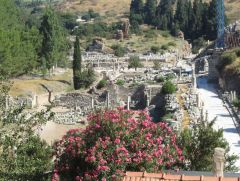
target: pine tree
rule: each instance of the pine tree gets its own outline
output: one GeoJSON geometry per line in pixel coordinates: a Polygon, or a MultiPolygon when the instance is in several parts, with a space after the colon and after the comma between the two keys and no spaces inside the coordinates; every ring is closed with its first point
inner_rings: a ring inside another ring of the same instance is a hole
{"type": "Polygon", "coordinates": [[[73,63],[73,75],[74,89],[80,89],[79,78],[81,74],[82,70],[82,66],[81,64],[82,60],[80,46],[79,38],[77,35],[76,38],[74,45],[73,63]]]}
{"type": "Polygon", "coordinates": [[[145,6],[144,10],[145,14],[144,12],[145,19],[145,23],[152,25],[154,25],[156,20],[156,12],[157,4],[157,0],[147,0],[145,6]]]}

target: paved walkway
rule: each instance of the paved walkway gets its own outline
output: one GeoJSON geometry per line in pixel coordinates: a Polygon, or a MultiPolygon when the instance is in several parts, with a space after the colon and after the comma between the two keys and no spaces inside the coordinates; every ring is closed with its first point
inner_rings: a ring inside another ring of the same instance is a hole
{"type": "MultiPolygon", "coordinates": [[[[219,98],[217,93],[217,89],[214,84],[211,84],[207,82],[207,77],[199,77],[197,81],[198,86],[198,90],[200,93],[201,100],[204,102],[204,111],[208,110],[208,114],[209,120],[213,120],[217,115],[217,119],[215,123],[214,128],[217,129],[223,128],[224,131],[223,135],[224,137],[228,142],[230,146],[230,153],[234,153],[238,155],[240,158],[240,137],[238,133],[237,132],[234,122],[227,109],[220,98],[219,98]]],[[[240,168],[240,159],[236,162],[236,166],[240,168]]]]}

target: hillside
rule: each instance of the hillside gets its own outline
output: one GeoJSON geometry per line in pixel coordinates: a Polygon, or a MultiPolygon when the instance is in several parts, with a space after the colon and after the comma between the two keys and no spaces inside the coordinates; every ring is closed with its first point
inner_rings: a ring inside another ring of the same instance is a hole
{"type": "MultiPolygon", "coordinates": [[[[106,16],[106,18],[119,17],[129,12],[129,8],[131,1],[132,0],[64,0],[56,7],[60,10],[64,11],[83,12],[87,11],[88,9],[92,9],[97,12],[101,14],[106,16]]],[[[229,17],[232,22],[240,18],[239,7],[240,9],[240,1],[238,0],[225,0],[225,4],[228,17],[229,17]]],[[[206,0],[204,1],[208,1],[210,0],[206,0]]]]}

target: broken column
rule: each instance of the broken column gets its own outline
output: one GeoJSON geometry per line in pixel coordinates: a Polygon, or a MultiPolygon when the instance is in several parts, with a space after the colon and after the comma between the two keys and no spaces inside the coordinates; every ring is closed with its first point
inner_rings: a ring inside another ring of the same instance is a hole
{"type": "Polygon", "coordinates": [[[222,148],[216,148],[214,149],[213,162],[213,171],[214,175],[218,177],[222,177],[224,176],[223,174],[224,166],[225,158],[224,153],[225,155],[225,150],[222,148]]]}

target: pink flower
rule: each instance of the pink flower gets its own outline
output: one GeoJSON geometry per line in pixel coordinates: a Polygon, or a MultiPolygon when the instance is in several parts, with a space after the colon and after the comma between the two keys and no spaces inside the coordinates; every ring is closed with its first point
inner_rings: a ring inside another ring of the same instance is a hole
{"type": "Polygon", "coordinates": [[[120,143],[120,139],[118,138],[116,138],[114,142],[115,144],[119,144],[120,143]]]}

